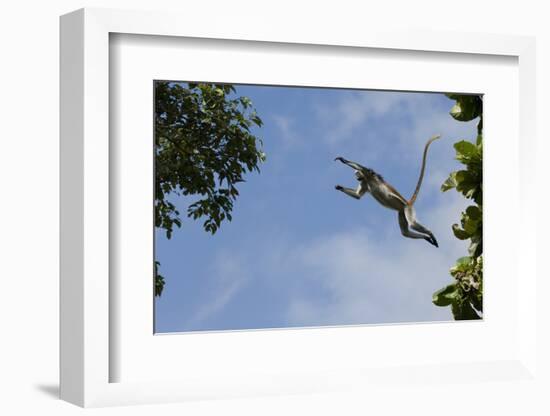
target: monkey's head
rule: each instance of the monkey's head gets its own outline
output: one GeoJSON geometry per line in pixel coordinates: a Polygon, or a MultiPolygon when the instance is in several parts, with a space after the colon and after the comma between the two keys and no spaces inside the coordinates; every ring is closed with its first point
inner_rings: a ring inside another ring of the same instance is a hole
{"type": "Polygon", "coordinates": [[[384,180],[382,176],[377,173],[373,170],[369,168],[365,168],[360,171],[356,171],[356,177],[358,181],[365,180],[370,181],[375,180],[379,180],[383,181],[384,180]]]}

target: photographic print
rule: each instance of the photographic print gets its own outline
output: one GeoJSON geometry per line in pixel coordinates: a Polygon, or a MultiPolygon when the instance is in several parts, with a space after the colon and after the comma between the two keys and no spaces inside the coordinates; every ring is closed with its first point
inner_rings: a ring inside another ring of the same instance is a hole
{"type": "Polygon", "coordinates": [[[483,319],[482,192],[483,96],[468,93],[410,92],[290,86],[250,85],[157,79],[154,83],[155,234],[154,291],[156,333],[432,322],[483,319]]]}

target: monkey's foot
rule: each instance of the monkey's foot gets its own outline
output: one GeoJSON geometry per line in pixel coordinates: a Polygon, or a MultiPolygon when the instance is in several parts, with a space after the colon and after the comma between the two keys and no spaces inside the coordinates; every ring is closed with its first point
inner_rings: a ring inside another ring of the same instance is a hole
{"type": "Polygon", "coordinates": [[[438,245],[438,243],[434,236],[428,236],[430,237],[425,237],[425,240],[436,247],[440,247],[438,245]]]}
{"type": "Polygon", "coordinates": [[[336,161],[341,161],[339,162],[345,163],[346,159],[342,158],[344,157],[338,156],[340,157],[337,157],[333,160],[336,161]]]}

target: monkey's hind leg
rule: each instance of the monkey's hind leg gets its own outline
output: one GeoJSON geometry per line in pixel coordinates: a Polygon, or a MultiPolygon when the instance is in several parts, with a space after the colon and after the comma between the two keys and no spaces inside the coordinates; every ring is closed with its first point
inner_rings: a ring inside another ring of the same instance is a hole
{"type": "Polygon", "coordinates": [[[431,231],[418,222],[417,222],[413,206],[409,206],[405,208],[404,212],[406,219],[407,223],[409,224],[410,228],[416,231],[425,235],[424,239],[436,247],[438,247],[438,243],[435,237],[431,231]]]}
{"type": "Polygon", "coordinates": [[[409,238],[418,239],[427,239],[428,237],[424,234],[422,234],[409,230],[409,224],[405,215],[404,211],[399,211],[398,215],[398,219],[400,228],[402,235],[409,238]]]}
{"type": "Polygon", "coordinates": [[[415,222],[410,225],[412,229],[428,235],[429,238],[426,238],[426,242],[427,241],[436,247],[438,247],[438,243],[435,237],[432,232],[425,227],[420,224],[421,223],[415,222]]]}

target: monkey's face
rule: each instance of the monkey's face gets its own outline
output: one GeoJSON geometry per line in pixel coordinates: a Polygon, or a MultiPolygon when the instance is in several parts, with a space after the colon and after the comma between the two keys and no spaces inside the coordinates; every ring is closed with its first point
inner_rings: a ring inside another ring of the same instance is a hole
{"type": "Polygon", "coordinates": [[[364,172],[359,171],[355,171],[355,175],[357,180],[360,181],[364,180],[365,179],[366,179],[363,173],[364,172]]]}

